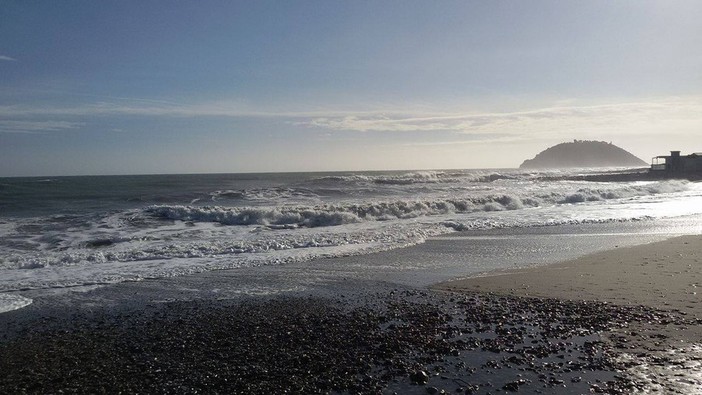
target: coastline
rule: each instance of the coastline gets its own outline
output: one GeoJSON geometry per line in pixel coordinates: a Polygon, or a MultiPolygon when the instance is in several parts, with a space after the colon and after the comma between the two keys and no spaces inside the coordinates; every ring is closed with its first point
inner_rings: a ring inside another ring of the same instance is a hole
{"type": "MultiPolygon", "coordinates": [[[[127,392],[202,392],[267,393],[284,388],[293,391],[313,393],[359,392],[364,393],[430,393],[434,390],[461,393],[502,393],[516,391],[552,393],[626,393],[656,388],[671,392],[700,388],[695,378],[674,375],[700,371],[690,364],[700,356],[679,343],[693,344],[698,324],[695,303],[687,310],[675,310],[688,303],[682,294],[677,305],[664,308],[654,303],[614,303],[622,294],[599,300],[582,295],[546,294],[550,281],[521,289],[521,293],[509,282],[501,293],[484,285],[507,280],[508,272],[521,278],[524,272],[558,271],[558,278],[581,259],[604,258],[603,262],[634,258],[637,252],[657,245],[684,246],[694,260],[698,236],[685,236],[652,244],[616,249],[553,265],[500,272],[500,276],[482,277],[437,285],[428,290],[407,284],[341,278],[312,288],[268,295],[235,295],[214,292],[195,299],[177,299],[197,282],[216,288],[242,275],[240,271],[216,272],[188,277],[129,283],[91,289],[60,303],[44,304],[41,298],[26,308],[0,315],[0,370],[7,373],[0,379],[0,391],[42,393],[66,390],[81,393],[120,390],[127,392]],[[478,290],[455,285],[472,281],[482,285],[478,290]],[[651,374],[653,364],[672,371],[651,374]],[[663,355],[669,350],[683,350],[689,358],[681,354],[663,355]]],[[[650,282],[665,286],[668,274],[660,262],[649,258],[650,282]]],[[[685,267],[670,282],[689,277],[693,270],[685,267]]],[[[387,259],[387,254],[367,255],[368,264],[387,259]]],[[[601,284],[583,284],[598,295],[601,284]]],[[[256,278],[243,275],[245,284],[256,278]]],[[[269,267],[270,273],[286,274],[269,267]]]]}

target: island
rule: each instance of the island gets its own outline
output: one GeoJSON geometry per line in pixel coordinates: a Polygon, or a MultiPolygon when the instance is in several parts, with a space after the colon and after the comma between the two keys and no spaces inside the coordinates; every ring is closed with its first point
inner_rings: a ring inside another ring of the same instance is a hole
{"type": "Polygon", "coordinates": [[[562,143],[548,148],[538,154],[532,159],[525,160],[518,168],[523,169],[546,168],[601,167],[636,167],[649,166],[646,162],[635,156],[629,152],[611,143],[600,141],[575,140],[571,142],[562,143]]]}

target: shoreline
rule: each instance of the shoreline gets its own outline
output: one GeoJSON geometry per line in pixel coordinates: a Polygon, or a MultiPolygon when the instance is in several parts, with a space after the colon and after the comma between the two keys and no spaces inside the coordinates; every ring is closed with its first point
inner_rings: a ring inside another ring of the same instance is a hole
{"type": "MultiPolygon", "coordinates": [[[[682,236],[661,242],[597,253],[563,263],[500,272],[500,276],[472,278],[462,282],[477,281],[481,289],[460,288],[453,282],[439,284],[429,289],[385,282],[342,279],[310,289],[279,294],[235,297],[214,293],[204,298],[185,300],[171,297],[187,288],[180,278],[91,289],[76,299],[66,298],[63,304],[41,303],[0,315],[0,370],[7,373],[0,380],[0,391],[53,392],[64,390],[85,393],[118,388],[126,392],[230,392],[267,393],[281,388],[313,393],[343,392],[424,394],[433,391],[486,394],[516,391],[555,393],[602,392],[616,394],[656,387],[668,392],[702,388],[695,378],[674,375],[700,371],[691,365],[702,353],[681,346],[680,340],[693,345],[699,323],[695,303],[688,310],[662,309],[656,303],[614,303],[619,296],[601,300],[542,293],[534,286],[487,289],[487,285],[529,272],[550,271],[562,276],[580,260],[604,257],[604,262],[613,262],[612,254],[633,260],[635,250],[650,250],[652,245],[686,246],[692,258],[701,236],[682,236]],[[651,373],[655,364],[670,371],[651,373]],[[164,286],[174,288],[163,295],[164,286]],[[91,304],[91,297],[103,303],[91,304]]],[[[214,273],[195,279],[212,287],[231,280],[214,273]]],[[[649,268],[661,270],[660,263],[650,258],[649,268]]],[[[660,272],[651,281],[665,281],[667,273],[660,272]]],[[[384,259],[382,254],[366,258],[377,261],[384,259]]],[[[585,284],[597,292],[596,284],[585,284]]]]}

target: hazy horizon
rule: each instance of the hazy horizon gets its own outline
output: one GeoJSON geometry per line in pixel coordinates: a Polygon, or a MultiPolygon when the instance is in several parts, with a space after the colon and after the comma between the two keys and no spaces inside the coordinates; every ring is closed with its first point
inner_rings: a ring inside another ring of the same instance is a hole
{"type": "Polygon", "coordinates": [[[515,168],[548,147],[575,139],[609,141],[645,161],[674,149],[687,153],[701,151],[702,107],[702,57],[697,53],[702,44],[702,3],[694,1],[488,2],[326,2],[241,2],[207,1],[196,3],[43,1],[5,3],[0,23],[0,176],[26,176],[360,171],[515,168]]]}

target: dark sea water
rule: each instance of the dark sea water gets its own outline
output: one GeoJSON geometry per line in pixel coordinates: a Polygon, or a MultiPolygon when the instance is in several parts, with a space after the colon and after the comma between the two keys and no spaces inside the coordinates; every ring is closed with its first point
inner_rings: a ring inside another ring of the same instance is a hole
{"type": "Polygon", "coordinates": [[[615,223],[661,219],[702,213],[702,185],[685,181],[597,182],[567,180],[573,176],[594,171],[581,169],[565,171],[473,170],[317,173],[165,175],[16,178],[0,178],[0,311],[20,306],[12,291],[60,288],[169,277],[219,269],[267,267],[315,259],[361,255],[411,246],[425,242],[428,238],[464,230],[539,229],[549,225],[615,223]]]}

